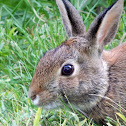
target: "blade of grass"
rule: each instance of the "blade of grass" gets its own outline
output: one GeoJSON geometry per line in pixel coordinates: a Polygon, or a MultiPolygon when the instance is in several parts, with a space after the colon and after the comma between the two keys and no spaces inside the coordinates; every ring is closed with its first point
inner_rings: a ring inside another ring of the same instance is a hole
{"type": "Polygon", "coordinates": [[[41,116],[42,108],[39,107],[36,114],[34,121],[34,125],[32,126],[39,126],[39,121],[41,116]]]}

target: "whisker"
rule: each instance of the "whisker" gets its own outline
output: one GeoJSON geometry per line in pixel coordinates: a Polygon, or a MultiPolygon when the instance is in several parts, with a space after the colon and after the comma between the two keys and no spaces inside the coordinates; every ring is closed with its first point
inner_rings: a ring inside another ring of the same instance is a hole
{"type": "MultiPolygon", "coordinates": [[[[126,110],[117,103],[110,98],[106,96],[99,95],[95,94],[88,94],[90,95],[99,97],[103,98],[107,100],[109,100],[120,108],[122,109],[122,111],[126,112],[126,110]]],[[[117,110],[119,109],[117,108],[116,108],[117,110]]],[[[114,105],[113,107],[115,107],[114,105]]],[[[111,105],[111,104],[110,103],[110,105],[111,105]]]]}

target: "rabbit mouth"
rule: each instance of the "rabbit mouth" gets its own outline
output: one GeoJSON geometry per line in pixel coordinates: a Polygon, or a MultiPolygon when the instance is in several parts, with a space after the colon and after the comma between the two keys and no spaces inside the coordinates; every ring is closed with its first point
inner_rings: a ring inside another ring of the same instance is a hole
{"type": "Polygon", "coordinates": [[[54,109],[61,106],[61,103],[57,101],[53,101],[47,104],[43,104],[40,100],[39,96],[37,94],[36,97],[33,101],[32,99],[33,104],[40,107],[43,106],[45,110],[46,109],[50,109],[48,110],[53,109],[54,109]]]}

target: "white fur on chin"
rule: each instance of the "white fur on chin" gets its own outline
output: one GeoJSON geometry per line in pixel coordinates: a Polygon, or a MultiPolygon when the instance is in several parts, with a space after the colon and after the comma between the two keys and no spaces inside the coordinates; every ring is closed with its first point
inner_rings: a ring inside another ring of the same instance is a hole
{"type": "MultiPolygon", "coordinates": [[[[62,105],[57,101],[55,101],[50,103],[46,105],[44,105],[45,110],[46,109],[54,109],[62,105]]],[[[39,98],[38,94],[34,100],[32,100],[33,104],[38,106],[42,106],[43,105],[39,103],[40,98],[39,98]]]]}
{"type": "Polygon", "coordinates": [[[39,105],[39,96],[37,94],[36,97],[33,101],[32,99],[32,101],[34,105],[39,105]]]}

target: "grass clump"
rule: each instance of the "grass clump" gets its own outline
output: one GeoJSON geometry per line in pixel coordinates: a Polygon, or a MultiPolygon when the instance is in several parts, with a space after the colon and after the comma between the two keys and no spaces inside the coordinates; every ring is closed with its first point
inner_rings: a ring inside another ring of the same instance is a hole
{"type": "MultiPolygon", "coordinates": [[[[38,109],[37,107],[33,105],[27,95],[28,93],[28,87],[30,83],[35,70],[37,64],[40,58],[44,53],[50,49],[54,48],[61,44],[66,38],[66,36],[55,1],[51,0],[45,0],[41,1],[33,0],[19,0],[21,1],[16,0],[12,1],[13,0],[0,0],[0,125],[6,126],[20,126],[25,125],[27,126],[32,125],[36,125],[35,121],[35,116],[38,109]]],[[[96,126],[91,121],[83,117],[81,121],[79,116],[73,112],[68,111],[65,107],[65,109],[59,109],[50,111],[46,111],[42,109],[42,114],[37,117],[41,119],[37,123],[44,125],[50,126],[57,125],[57,126],[61,125],[63,126],[67,125],[71,126],[78,125],[96,126]]],[[[94,0],[92,3],[90,0],[84,4],[84,0],[75,1],[77,0],[70,0],[78,9],[83,19],[87,29],[92,21],[98,13],[102,11],[104,7],[108,7],[115,0],[107,0],[104,4],[104,1],[98,1],[94,0]]],[[[122,42],[126,41],[126,14],[124,10],[123,12],[121,22],[117,35],[113,42],[105,47],[106,49],[110,49],[116,46],[122,42]]],[[[109,121],[107,125],[110,125],[109,121]]]]}

